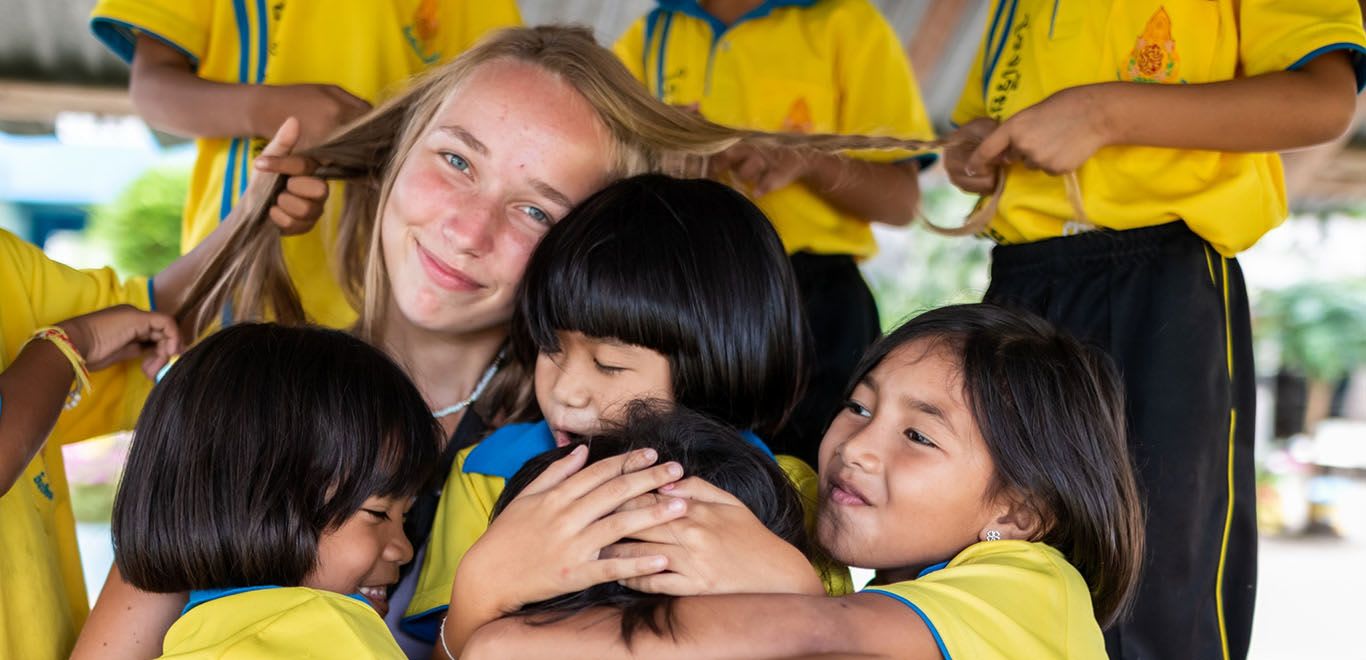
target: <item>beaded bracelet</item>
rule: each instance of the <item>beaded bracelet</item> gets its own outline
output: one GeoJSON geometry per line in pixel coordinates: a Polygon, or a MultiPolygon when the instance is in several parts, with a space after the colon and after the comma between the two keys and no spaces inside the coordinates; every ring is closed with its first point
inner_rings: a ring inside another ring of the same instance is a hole
{"type": "Polygon", "coordinates": [[[64,409],[71,409],[80,403],[82,393],[93,392],[89,377],[89,373],[84,360],[77,350],[67,334],[61,328],[54,326],[47,326],[37,330],[25,344],[38,340],[44,340],[53,344],[69,362],[75,374],[75,381],[69,394],[64,409]]]}

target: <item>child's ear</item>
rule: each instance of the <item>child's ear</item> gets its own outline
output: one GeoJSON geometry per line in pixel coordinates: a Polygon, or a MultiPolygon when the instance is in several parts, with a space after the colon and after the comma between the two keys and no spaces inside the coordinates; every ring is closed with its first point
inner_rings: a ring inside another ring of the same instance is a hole
{"type": "Polygon", "coordinates": [[[979,532],[979,541],[995,540],[1034,540],[1043,532],[1043,522],[1035,508],[1017,498],[1003,498],[990,522],[979,532]]]}

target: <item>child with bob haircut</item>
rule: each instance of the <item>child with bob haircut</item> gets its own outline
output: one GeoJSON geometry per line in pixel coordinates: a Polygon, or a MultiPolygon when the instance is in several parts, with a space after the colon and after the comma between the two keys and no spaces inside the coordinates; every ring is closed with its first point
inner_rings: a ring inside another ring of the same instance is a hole
{"type": "Polygon", "coordinates": [[[154,592],[190,592],[188,604],[164,638],[165,656],[242,653],[256,657],[404,657],[369,598],[382,608],[384,591],[397,580],[399,566],[411,560],[412,548],[402,531],[404,513],[437,457],[438,430],[422,397],[397,365],[367,343],[338,331],[246,323],[216,333],[185,354],[154,389],[139,420],[113,513],[114,557],[123,576],[138,589],[154,592]]]}
{"type": "MultiPolygon", "coordinates": [[[[668,409],[645,402],[633,402],[628,408],[623,422],[605,427],[602,432],[540,454],[526,463],[509,481],[494,507],[493,519],[553,463],[566,456],[579,444],[588,446],[588,465],[636,449],[653,449],[661,461],[676,461],[688,476],[702,479],[733,496],[772,533],[802,551],[811,554],[802,503],[791,482],[770,456],[753,443],[745,442],[734,428],[683,407],[668,409]]],[[[557,622],[591,607],[607,607],[621,611],[621,633],[627,644],[637,631],[647,629],[658,635],[668,630],[672,597],[638,591],[612,581],[522,607],[516,614],[533,623],[557,622]]],[[[641,499],[641,503],[653,503],[652,495],[641,499]]]]}
{"type": "MultiPolygon", "coordinates": [[[[760,210],[739,193],[718,182],[643,175],[615,182],[583,203],[548,231],[531,257],[519,288],[513,320],[513,360],[534,367],[534,391],[544,422],[508,425],[459,455],[445,487],[405,630],[434,639],[462,556],[484,530],[505,482],[528,460],[545,451],[599,433],[621,419],[630,401],[657,400],[685,406],[743,431],[742,437],[773,457],[760,437],[772,437],[800,395],[805,326],[790,266],[777,235],[760,210]]],[[[795,457],[779,455],[773,458],[814,507],[816,483],[814,470],[795,457]]],[[[826,570],[833,592],[848,590],[847,570],[826,570]]]]}
{"type": "MultiPolygon", "coordinates": [[[[1102,629],[1121,617],[1133,593],[1142,554],[1142,517],[1126,447],[1123,397],[1112,362],[1036,317],[985,304],[943,307],[910,320],[871,348],[856,371],[848,399],[821,444],[818,542],[835,560],[878,570],[871,589],[841,598],[826,598],[802,566],[767,550],[779,541],[729,545],[730,553],[705,560],[769,577],[770,583],[757,590],[676,599],[672,607],[672,634],[638,631],[625,646],[619,614],[599,609],[558,623],[532,626],[518,617],[496,620],[526,604],[617,579],[639,587],[691,565],[680,560],[702,549],[696,524],[719,506],[715,489],[696,479],[680,480],[674,465],[656,466],[649,452],[637,452],[599,469],[577,452],[553,465],[506,509],[468,554],[456,581],[445,641],[466,657],[535,657],[551,649],[561,657],[740,657],[843,656],[911,658],[1105,658],[1102,629]],[[631,509],[621,504],[651,491],[686,500],[686,515],[665,506],[631,509]],[[638,554],[593,552],[623,538],[646,546],[638,554]]],[[[725,518],[712,532],[751,537],[758,524],[752,516],[725,518]]]]}

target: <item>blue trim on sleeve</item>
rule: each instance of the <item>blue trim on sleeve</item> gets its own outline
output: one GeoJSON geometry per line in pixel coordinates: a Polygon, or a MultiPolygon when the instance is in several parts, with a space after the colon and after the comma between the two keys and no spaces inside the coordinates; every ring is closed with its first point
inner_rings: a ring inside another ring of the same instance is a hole
{"type": "Polygon", "coordinates": [[[899,601],[913,610],[922,620],[930,631],[940,652],[942,657],[946,660],[953,660],[937,629],[928,616],[917,606],[905,598],[897,594],[877,589],[868,589],[859,593],[874,593],[889,597],[899,601]]]}
{"type": "Polygon", "coordinates": [[[152,312],[156,312],[157,308],[155,294],[154,277],[149,277],[147,281],[148,306],[148,310],[152,312]]]}
{"type": "Polygon", "coordinates": [[[1341,50],[1349,51],[1350,60],[1355,74],[1357,89],[1357,93],[1361,93],[1366,87],[1366,48],[1360,44],[1348,42],[1340,42],[1320,47],[1305,55],[1289,66],[1287,70],[1294,71],[1299,70],[1310,61],[1326,53],[1341,50]]]}
{"type": "Polygon", "coordinates": [[[546,421],[535,423],[516,424],[504,426],[474,447],[464,462],[463,469],[465,473],[489,475],[509,479],[530,459],[557,446],[546,421]]]}
{"type": "Polygon", "coordinates": [[[93,35],[116,55],[126,63],[131,64],[135,51],[136,33],[141,33],[154,38],[186,56],[196,71],[199,65],[199,58],[180,45],[164,36],[127,22],[106,17],[91,18],[90,27],[93,35]]]}
{"type": "Polygon", "coordinates": [[[450,605],[440,605],[415,615],[401,618],[399,625],[400,630],[413,637],[430,643],[435,642],[439,633],[440,622],[450,605]]]}
{"type": "Polygon", "coordinates": [[[922,578],[932,573],[945,568],[949,563],[949,561],[945,561],[927,567],[918,574],[916,579],[922,578]]]}

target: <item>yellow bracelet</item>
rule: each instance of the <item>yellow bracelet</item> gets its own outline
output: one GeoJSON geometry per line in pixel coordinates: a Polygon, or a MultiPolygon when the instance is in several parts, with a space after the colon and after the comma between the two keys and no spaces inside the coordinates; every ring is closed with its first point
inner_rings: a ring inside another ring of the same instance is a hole
{"type": "Polygon", "coordinates": [[[68,336],[61,328],[54,326],[48,326],[37,330],[25,344],[38,340],[45,340],[53,344],[69,362],[75,374],[75,382],[68,396],[65,408],[70,409],[78,405],[84,392],[93,392],[84,358],[78,352],[68,336]]]}

